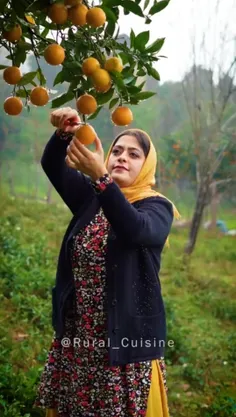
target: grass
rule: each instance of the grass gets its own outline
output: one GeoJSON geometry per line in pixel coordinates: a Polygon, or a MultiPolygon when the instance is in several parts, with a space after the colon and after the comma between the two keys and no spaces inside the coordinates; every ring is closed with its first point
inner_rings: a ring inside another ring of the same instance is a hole
{"type": "MultiPolygon", "coordinates": [[[[223,236],[218,233],[201,231],[195,251],[190,262],[183,258],[183,249],[187,239],[187,231],[173,228],[170,240],[171,246],[163,253],[161,277],[162,290],[167,312],[168,340],[174,340],[174,346],[166,348],[167,378],[169,389],[169,402],[171,417],[232,417],[236,412],[234,372],[236,338],[235,333],[235,320],[236,316],[234,276],[235,266],[235,238],[231,236],[223,236]]],[[[36,389],[44,364],[53,333],[51,325],[51,288],[54,282],[58,254],[62,238],[71,217],[70,211],[60,207],[7,196],[3,193],[0,197],[0,335],[1,342],[0,363],[0,413],[2,417],[37,417],[45,415],[42,410],[32,409],[36,389]]],[[[231,211],[221,213],[232,228],[236,228],[235,217],[231,211]]]]}

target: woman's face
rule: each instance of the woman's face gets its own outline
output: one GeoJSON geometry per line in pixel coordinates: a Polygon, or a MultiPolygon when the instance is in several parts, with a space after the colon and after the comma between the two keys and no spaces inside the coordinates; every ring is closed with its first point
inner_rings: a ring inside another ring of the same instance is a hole
{"type": "Polygon", "coordinates": [[[119,187],[127,187],[133,184],[141,169],[145,160],[145,154],[138,141],[134,136],[124,135],[119,138],[116,143],[112,149],[108,162],[107,170],[113,179],[119,187]],[[122,169],[116,168],[117,166],[121,166],[126,169],[122,169]]]}

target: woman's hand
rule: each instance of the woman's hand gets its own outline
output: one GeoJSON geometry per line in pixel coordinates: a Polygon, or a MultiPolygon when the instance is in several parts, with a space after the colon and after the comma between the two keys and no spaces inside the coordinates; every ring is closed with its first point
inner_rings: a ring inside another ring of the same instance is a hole
{"type": "Polygon", "coordinates": [[[52,125],[64,131],[65,132],[69,132],[74,133],[78,126],[78,125],[81,121],[77,111],[69,107],[63,107],[65,108],[58,109],[52,112],[51,113],[50,121],[52,125]]]}
{"type": "Polygon", "coordinates": [[[67,157],[65,158],[66,164],[70,167],[80,171],[89,176],[94,180],[95,180],[107,173],[107,170],[104,164],[104,151],[100,140],[97,136],[94,142],[96,146],[96,148],[94,152],[91,151],[84,145],[74,136],[72,140],[67,148],[67,157]]]}

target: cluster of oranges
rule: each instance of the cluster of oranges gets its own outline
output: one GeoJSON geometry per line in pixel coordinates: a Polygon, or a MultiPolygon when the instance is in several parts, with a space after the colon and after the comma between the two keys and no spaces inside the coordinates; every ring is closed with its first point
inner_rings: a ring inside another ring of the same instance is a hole
{"type": "MultiPolygon", "coordinates": [[[[89,9],[82,2],[82,0],[64,0],[64,2],[52,4],[47,10],[47,14],[53,23],[62,25],[69,21],[74,25],[79,26],[89,25],[94,28],[97,28],[104,25],[106,21],[106,15],[100,7],[93,7],[89,9]]],[[[82,74],[91,79],[94,89],[100,93],[105,93],[112,87],[112,79],[110,73],[114,71],[122,73],[123,67],[122,61],[117,57],[111,57],[106,60],[102,68],[100,62],[92,56],[90,56],[82,62],[82,74]]],[[[45,48],[44,53],[45,61],[49,64],[54,66],[62,64],[66,57],[64,48],[57,43],[52,43],[45,48]]],[[[97,109],[98,105],[94,96],[90,94],[84,94],[78,98],[76,103],[77,109],[82,115],[92,115],[97,109]]],[[[121,126],[127,125],[131,123],[133,119],[132,111],[127,107],[123,106],[119,106],[112,113],[111,118],[114,124],[121,126]]],[[[46,88],[42,86],[36,86],[31,91],[29,95],[30,102],[34,105],[39,106],[43,106],[47,104],[49,100],[49,94],[46,88]]],[[[16,96],[11,96],[6,99],[4,103],[4,109],[7,114],[12,115],[16,115],[20,114],[23,108],[22,100],[16,96]]],[[[20,69],[16,65],[5,69],[3,73],[3,77],[6,82],[11,85],[17,85],[20,81],[22,77],[20,69]]],[[[3,31],[3,38],[10,42],[14,43],[19,41],[22,35],[22,30],[21,25],[17,24],[8,31],[3,31]]],[[[94,141],[96,134],[90,125],[84,125],[78,129],[77,137],[80,137],[83,130],[87,137],[87,143],[91,143],[94,141]]],[[[35,25],[34,19],[30,16],[26,14],[25,18],[28,23],[35,25]]]]}
{"type": "Polygon", "coordinates": [[[48,15],[53,23],[62,25],[69,21],[74,25],[79,26],[83,26],[87,24],[93,28],[97,28],[104,25],[106,21],[106,15],[104,11],[99,7],[93,7],[89,9],[82,2],[82,0],[66,0],[60,3],[55,3],[50,6],[48,10],[48,15]]]}

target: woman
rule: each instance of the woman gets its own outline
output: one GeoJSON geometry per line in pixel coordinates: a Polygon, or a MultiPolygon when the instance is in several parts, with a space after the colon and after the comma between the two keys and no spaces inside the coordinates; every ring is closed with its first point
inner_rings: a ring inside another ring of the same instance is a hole
{"type": "Polygon", "coordinates": [[[159,278],[160,256],[169,234],[174,215],[178,213],[173,204],[163,196],[150,188],[155,184],[156,151],[148,135],[143,131],[132,129],[122,132],[113,142],[104,163],[104,153],[100,139],[96,139],[96,149],[93,153],[72,136],[80,120],[76,111],[65,107],[51,113],[51,123],[58,128],[46,146],[42,159],[42,167],[57,191],[73,213],[73,217],[64,236],[58,260],[56,284],[52,291],[52,321],[55,332],[38,389],[34,406],[46,408],[46,417],[105,417],[109,416],[120,417],[135,416],[168,417],[168,410],[165,377],[164,348],[166,333],[165,314],[159,278]]]}

